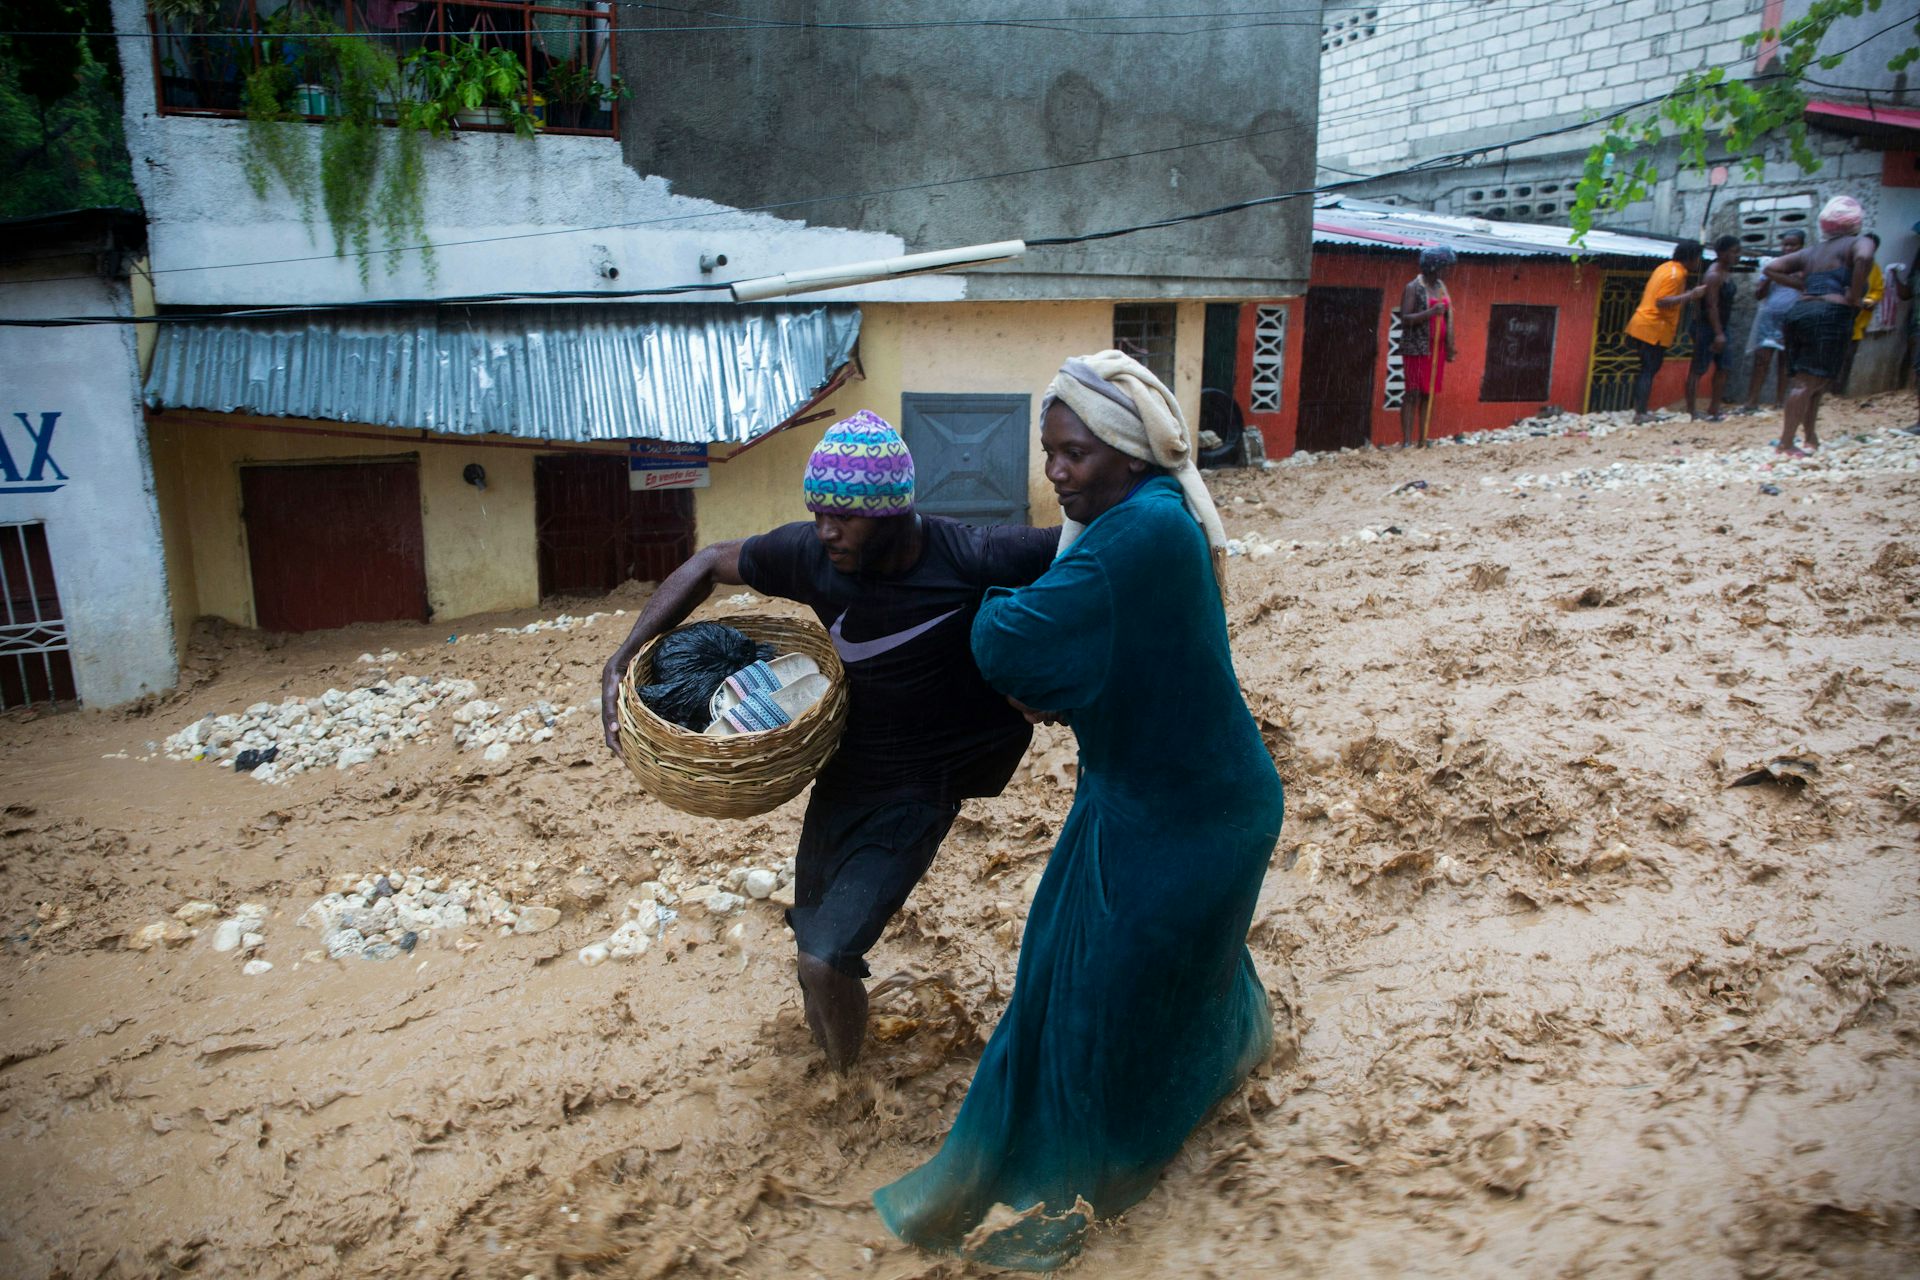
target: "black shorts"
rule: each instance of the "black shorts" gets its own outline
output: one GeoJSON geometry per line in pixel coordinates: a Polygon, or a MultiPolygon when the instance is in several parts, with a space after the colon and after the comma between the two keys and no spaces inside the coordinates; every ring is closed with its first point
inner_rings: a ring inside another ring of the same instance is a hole
{"type": "Polygon", "coordinates": [[[1850,342],[1857,312],[1853,308],[1816,299],[1802,299],[1789,310],[1783,328],[1787,339],[1790,373],[1830,379],[1840,376],[1850,342]]]}
{"type": "Polygon", "coordinates": [[[1704,373],[1711,365],[1716,365],[1723,371],[1731,369],[1734,352],[1730,341],[1724,344],[1724,349],[1719,352],[1713,351],[1714,335],[1710,326],[1691,330],[1694,348],[1689,371],[1694,374],[1704,373]]]}
{"type": "Polygon", "coordinates": [[[927,870],[961,808],[958,803],[904,799],[869,804],[816,795],[809,802],[796,855],[795,906],[785,914],[800,950],[851,976],[865,978],[870,971],[863,958],[927,870]]]}

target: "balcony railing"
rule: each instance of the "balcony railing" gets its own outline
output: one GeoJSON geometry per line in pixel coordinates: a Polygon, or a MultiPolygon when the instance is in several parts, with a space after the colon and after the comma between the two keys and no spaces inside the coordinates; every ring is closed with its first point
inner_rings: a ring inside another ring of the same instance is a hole
{"type": "MultiPolygon", "coordinates": [[[[545,132],[618,137],[618,79],[612,0],[569,6],[494,0],[183,0],[150,0],[150,25],[160,114],[245,117],[247,77],[268,58],[287,57],[304,42],[346,38],[367,39],[388,49],[402,68],[402,93],[412,81],[406,72],[408,58],[423,49],[446,52],[456,38],[485,50],[506,49],[525,70],[524,104],[545,132]],[[297,34],[285,34],[297,19],[297,34]]],[[[294,114],[321,121],[328,115],[327,85],[305,86],[288,106],[294,114]]],[[[461,116],[461,129],[503,130],[511,126],[483,111],[461,116]]]]}

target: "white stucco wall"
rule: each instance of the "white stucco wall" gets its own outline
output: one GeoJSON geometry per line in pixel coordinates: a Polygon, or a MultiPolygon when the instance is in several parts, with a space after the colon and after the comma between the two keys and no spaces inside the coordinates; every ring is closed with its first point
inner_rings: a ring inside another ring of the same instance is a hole
{"type": "MultiPolygon", "coordinates": [[[[0,328],[0,433],[14,474],[0,474],[0,523],[44,522],[62,607],[69,630],[77,692],[84,703],[108,706],[174,685],[177,669],[154,484],[139,397],[134,330],[129,325],[65,328],[0,328]],[[38,472],[31,468],[36,449],[26,424],[49,446],[38,472]]],[[[45,260],[0,270],[0,313],[19,318],[81,314],[129,314],[127,286],[96,277],[88,260],[45,260]]]]}
{"type": "MultiPolygon", "coordinates": [[[[673,194],[665,179],[640,175],[625,163],[616,139],[476,132],[425,143],[424,211],[439,270],[431,281],[418,254],[397,255],[398,271],[385,271],[389,255],[377,254],[369,287],[361,285],[356,261],[337,257],[323,214],[309,226],[294,199],[278,187],[259,199],[246,181],[247,125],[243,120],[160,115],[150,50],[145,38],[122,36],[126,135],[135,178],[148,216],[157,299],[163,306],[351,302],[374,298],[443,298],[512,291],[616,291],[747,278],[890,257],[910,251],[898,236],[821,227],[673,194]],[[726,255],[727,265],[706,275],[699,270],[702,255],[726,255]]],[[[963,297],[965,283],[957,276],[931,276],[813,296],[834,300],[937,301],[963,297]]],[[[146,32],[143,0],[114,0],[116,30],[146,32]]],[[[321,125],[285,125],[318,141],[321,125]]],[[[725,293],[694,293],[685,301],[724,301],[725,293]]]]}

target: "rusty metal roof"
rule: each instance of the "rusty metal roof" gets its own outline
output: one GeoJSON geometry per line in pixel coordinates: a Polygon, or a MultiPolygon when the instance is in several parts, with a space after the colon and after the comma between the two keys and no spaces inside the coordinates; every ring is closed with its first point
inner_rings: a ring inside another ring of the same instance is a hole
{"type": "Polygon", "coordinates": [[[1336,247],[1383,251],[1413,251],[1432,246],[1446,246],[1462,257],[1630,258],[1661,261],[1670,257],[1676,241],[1600,230],[1591,230],[1584,245],[1573,245],[1571,228],[1441,214],[1426,210],[1348,199],[1336,199],[1317,204],[1313,214],[1313,242],[1316,247],[1336,247]]]}
{"type": "Polygon", "coordinates": [[[744,443],[771,431],[800,408],[851,356],[860,327],[860,309],[851,305],[623,305],[470,307],[175,322],[161,326],[145,394],[150,406],[341,421],[455,434],[497,433],[558,441],[648,439],[690,443],[744,443]]]}

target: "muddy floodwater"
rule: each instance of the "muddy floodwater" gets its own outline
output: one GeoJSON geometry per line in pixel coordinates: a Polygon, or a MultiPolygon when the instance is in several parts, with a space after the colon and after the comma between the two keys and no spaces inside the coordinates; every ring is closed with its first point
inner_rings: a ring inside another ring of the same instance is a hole
{"type": "MultiPolygon", "coordinates": [[[[1249,940],[1274,1004],[1278,1050],[1250,1086],[1201,1127],[1150,1198],[1097,1233],[1074,1273],[1101,1276],[1911,1276],[1920,1273],[1920,451],[1906,396],[1829,407],[1820,458],[1770,468],[1777,418],[1544,427],[1494,444],[1348,455],[1213,477],[1235,555],[1229,618],[1241,680],[1287,786],[1287,820],[1249,940]]],[[[1072,738],[1046,728],[1003,797],[969,803],[931,873],[875,951],[875,1042],[852,1075],[829,1074],[803,1028],[778,899],[710,892],[776,882],[798,834],[801,802],[745,822],[691,819],[647,798],[599,741],[598,672],[645,590],[510,615],[279,638],[202,626],[178,691],[131,710],[0,717],[7,794],[0,831],[0,1273],[10,1277],[897,1277],[981,1274],[893,1243],[866,1197],[934,1152],[1010,992],[1027,894],[1072,799],[1072,738]],[[289,747],[271,782],[166,747],[172,735],[265,705],[289,747]],[[646,893],[675,909],[642,955],[582,965],[646,893]],[[365,910],[350,950],[314,903],[380,878],[410,906],[365,910]],[[358,713],[381,748],[353,767],[294,748],[358,713]]],[[[721,593],[702,617],[770,607],[721,593]]]]}

